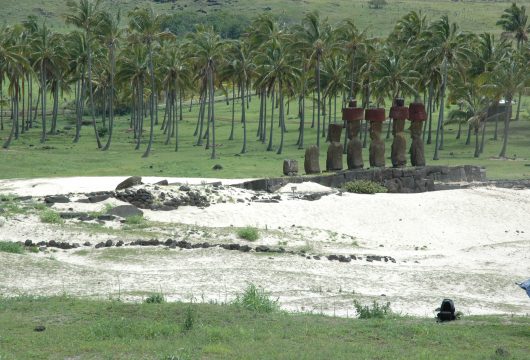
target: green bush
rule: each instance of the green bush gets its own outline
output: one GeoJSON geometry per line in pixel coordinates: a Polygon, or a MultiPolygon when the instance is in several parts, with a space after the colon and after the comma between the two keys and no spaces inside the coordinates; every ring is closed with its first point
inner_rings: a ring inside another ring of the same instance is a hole
{"type": "Polygon", "coordinates": [[[374,299],[372,307],[368,306],[369,305],[364,306],[354,299],[354,306],[356,310],[358,318],[360,319],[383,318],[385,318],[392,314],[390,307],[390,303],[388,302],[385,304],[381,305],[376,301],[374,299]]]}
{"type": "Polygon", "coordinates": [[[254,241],[258,239],[259,237],[259,233],[257,228],[251,227],[246,227],[238,230],[237,233],[238,237],[249,241],[254,241]]]}
{"type": "Polygon", "coordinates": [[[375,182],[366,180],[354,180],[356,181],[347,182],[342,185],[342,189],[347,192],[353,193],[366,194],[385,193],[389,190],[387,188],[375,182]]]}
{"type": "Polygon", "coordinates": [[[136,215],[128,217],[125,220],[125,224],[132,225],[142,225],[146,223],[146,221],[143,217],[143,215],[136,215]]]}
{"type": "Polygon", "coordinates": [[[1,243],[0,241],[0,252],[2,252],[20,254],[24,253],[24,248],[20,243],[2,241],[1,243]]]}
{"type": "Polygon", "coordinates": [[[275,311],[279,308],[278,304],[278,300],[272,300],[269,296],[264,290],[257,287],[253,284],[250,284],[244,292],[243,294],[237,296],[233,303],[234,305],[242,307],[252,311],[269,313],[275,311]]]}
{"type": "Polygon", "coordinates": [[[160,304],[165,302],[165,300],[163,294],[159,293],[153,293],[144,300],[144,303],[149,304],[160,304]]]}
{"type": "Polygon", "coordinates": [[[183,331],[189,331],[192,329],[195,322],[195,313],[191,305],[186,309],[185,320],[183,324],[183,331]]]}
{"type": "Polygon", "coordinates": [[[46,209],[48,210],[44,210],[40,215],[40,218],[41,222],[45,223],[58,224],[62,224],[64,221],[57,212],[54,211],[50,209],[46,209]]]}

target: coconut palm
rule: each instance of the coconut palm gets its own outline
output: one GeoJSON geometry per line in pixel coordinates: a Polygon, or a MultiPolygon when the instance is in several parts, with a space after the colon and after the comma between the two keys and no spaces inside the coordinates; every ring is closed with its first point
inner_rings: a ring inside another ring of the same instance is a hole
{"type": "Polygon", "coordinates": [[[318,12],[309,12],[302,20],[302,24],[296,28],[296,32],[297,46],[308,54],[308,58],[313,66],[315,71],[315,77],[317,96],[317,134],[316,145],[320,146],[320,131],[321,109],[321,83],[320,79],[321,67],[321,61],[328,51],[330,52],[333,48],[331,40],[332,28],[326,19],[321,19],[318,12]]]}
{"type": "MultiPolygon", "coordinates": [[[[5,78],[9,81],[8,93],[11,97],[11,107],[12,127],[9,135],[2,148],[8,148],[13,138],[18,121],[18,111],[20,92],[20,81],[24,76],[25,72],[29,65],[23,55],[22,49],[15,39],[19,30],[11,28],[3,27],[0,32],[0,89],[3,89],[3,84],[5,78]]],[[[3,105],[2,97],[0,92],[0,101],[3,105]]],[[[0,112],[4,112],[1,107],[0,112]]]]}
{"type": "Polygon", "coordinates": [[[102,18],[101,16],[100,9],[101,0],[80,0],[77,2],[73,0],[68,0],[67,5],[69,12],[66,16],[66,23],[73,25],[82,30],[85,36],[85,41],[87,61],[86,69],[87,73],[87,78],[89,93],[90,108],[95,135],[98,148],[101,148],[101,142],[99,137],[96,122],[93,94],[92,73],[92,60],[91,43],[93,39],[93,34],[95,29],[98,28],[102,18]]]}
{"type": "MultiPolygon", "coordinates": [[[[207,120],[208,124],[207,135],[209,140],[210,133],[209,131],[211,123],[212,147],[211,159],[216,159],[215,118],[214,108],[215,86],[215,78],[218,71],[218,65],[221,64],[225,56],[224,50],[226,45],[225,41],[221,39],[220,35],[215,32],[212,27],[198,26],[195,32],[189,36],[189,52],[191,55],[190,59],[195,65],[198,78],[206,90],[208,101],[208,116],[207,120]]],[[[199,136],[199,140],[202,135],[202,130],[199,136]]],[[[201,131],[202,129],[202,121],[201,123],[201,131]]]]}
{"type": "MultiPolygon", "coordinates": [[[[296,84],[301,70],[294,65],[293,55],[290,51],[288,42],[271,41],[265,49],[263,53],[259,53],[256,60],[258,64],[257,73],[258,73],[257,82],[262,86],[266,87],[268,92],[271,93],[272,102],[274,99],[274,91],[277,87],[279,106],[279,116],[281,133],[280,144],[276,154],[281,154],[283,150],[285,121],[284,100],[284,94],[292,91],[296,84]]],[[[272,150],[272,145],[273,113],[271,110],[271,124],[268,150],[272,150]]],[[[274,101],[272,107],[274,109],[274,101]]]]}
{"type": "Polygon", "coordinates": [[[521,93],[529,88],[528,83],[529,78],[527,68],[527,63],[521,60],[519,52],[513,55],[504,59],[497,64],[489,74],[486,88],[496,94],[504,97],[505,107],[504,132],[502,148],[499,157],[503,158],[506,157],[506,153],[508,141],[512,99],[516,94],[521,93]]]}
{"type": "Polygon", "coordinates": [[[439,67],[442,78],[440,86],[440,95],[439,116],[438,120],[433,160],[439,160],[440,132],[442,127],[444,116],[445,96],[448,80],[448,75],[450,67],[458,67],[463,65],[470,57],[471,49],[468,40],[469,36],[461,32],[456,23],[450,23],[447,16],[443,16],[441,19],[433,23],[424,33],[420,42],[419,49],[423,55],[427,63],[434,67],[439,67]]]}
{"type": "Polygon", "coordinates": [[[101,17],[99,25],[97,29],[97,34],[102,43],[107,47],[110,90],[108,97],[109,111],[109,132],[106,144],[102,149],[104,151],[108,150],[110,147],[112,139],[114,123],[114,111],[115,89],[116,56],[116,50],[122,35],[122,30],[120,27],[121,16],[119,10],[116,16],[106,11],[101,13],[101,17]]]}
{"type": "Polygon", "coordinates": [[[149,56],[149,65],[151,92],[150,103],[150,132],[148,145],[142,157],[148,157],[152,146],[154,135],[155,112],[157,111],[157,97],[153,58],[153,46],[159,41],[164,38],[169,38],[173,36],[169,33],[160,31],[162,24],[166,17],[163,15],[155,14],[152,8],[136,9],[129,13],[129,28],[132,33],[133,40],[143,44],[147,47],[149,56]]]}

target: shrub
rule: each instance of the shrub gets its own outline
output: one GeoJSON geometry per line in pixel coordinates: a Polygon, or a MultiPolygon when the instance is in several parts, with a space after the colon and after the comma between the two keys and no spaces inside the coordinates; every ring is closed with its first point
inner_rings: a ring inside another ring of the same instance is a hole
{"type": "Polygon", "coordinates": [[[368,306],[369,305],[364,306],[354,299],[354,306],[356,310],[358,318],[361,319],[384,318],[392,314],[390,307],[390,303],[388,302],[385,304],[381,305],[376,301],[374,299],[372,307],[368,306]]]}
{"type": "Polygon", "coordinates": [[[279,306],[278,305],[278,300],[272,300],[269,296],[264,290],[257,287],[253,284],[250,284],[246,289],[243,294],[237,296],[233,303],[234,305],[243,307],[249,310],[260,312],[264,312],[269,313],[277,310],[279,306]]]}
{"type": "Polygon", "coordinates": [[[160,304],[165,302],[165,300],[163,294],[159,293],[153,293],[144,300],[144,303],[149,304],[160,304]]]}
{"type": "Polygon", "coordinates": [[[50,209],[47,209],[40,214],[40,218],[41,222],[46,223],[56,224],[60,224],[64,222],[63,220],[58,213],[50,209]]]}
{"type": "Polygon", "coordinates": [[[195,313],[193,309],[190,304],[186,310],[184,323],[183,324],[183,331],[190,331],[193,327],[195,320],[195,313]]]}
{"type": "Polygon", "coordinates": [[[355,181],[347,182],[342,185],[342,189],[347,192],[353,193],[366,194],[385,193],[389,190],[387,188],[375,182],[366,180],[357,180],[355,181]]]}
{"type": "Polygon", "coordinates": [[[2,241],[1,243],[0,241],[0,252],[2,252],[20,254],[24,253],[24,248],[20,243],[2,241]]]}
{"type": "Polygon", "coordinates": [[[128,217],[125,219],[125,223],[131,225],[141,225],[145,224],[146,220],[144,219],[142,215],[136,215],[128,217]]]}
{"type": "Polygon", "coordinates": [[[249,241],[254,241],[258,239],[259,237],[259,233],[257,228],[251,227],[246,227],[238,230],[237,233],[238,237],[249,241]]]}

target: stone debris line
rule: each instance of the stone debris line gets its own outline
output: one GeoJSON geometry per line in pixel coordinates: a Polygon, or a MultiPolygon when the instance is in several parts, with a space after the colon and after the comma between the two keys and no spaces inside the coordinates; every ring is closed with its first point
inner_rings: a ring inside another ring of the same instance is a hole
{"type": "MultiPolygon", "coordinates": [[[[260,245],[253,247],[246,244],[229,243],[221,244],[211,244],[207,242],[197,243],[193,243],[183,240],[178,241],[173,239],[168,239],[164,242],[157,239],[144,240],[140,239],[127,243],[121,240],[116,242],[110,239],[106,241],[97,243],[93,246],[96,249],[129,246],[138,246],[142,247],[153,246],[164,246],[170,249],[175,249],[177,248],[185,250],[197,249],[220,248],[231,251],[238,251],[246,253],[252,252],[259,253],[271,253],[294,255],[300,256],[310,260],[319,260],[326,259],[330,261],[337,261],[343,263],[348,263],[355,260],[362,261],[363,259],[367,262],[386,262],[396,263],[396,259],[391,256],[377,255],[365,255],[352,254],[348,255],[336,254],[322,255],[308,254],[305,252],[298,252],[286,249],[282,247],[271,247],[264,245],[260,245]]],[[[65,250],[77,249],[83,247],[92,247],[91,242],[86,242],[82,244],[77,243],[59,242],[52,240],[48,241],[34,242],[29,239],[23,242],[18,243],[28,248],[37,247],[42,253],[49,248],[55,248],[65,250]]]]}

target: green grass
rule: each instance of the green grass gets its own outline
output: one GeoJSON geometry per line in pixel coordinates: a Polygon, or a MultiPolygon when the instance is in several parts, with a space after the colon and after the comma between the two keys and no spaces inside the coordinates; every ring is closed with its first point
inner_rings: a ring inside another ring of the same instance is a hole
{"type": "Polygon", "coordinates": [[[40,221],[44,223],[55,224],[62,224],[65,222],[64,221],[56,211],[50,209],[46,209],[40,213],[40,221]]]}
{"type": "Polygon", "coordinates": [[[0,241],[0,252],[12,253],[17,254],[23,254],[24,252],[24,246],[20,244],[14,242],[4,241],[0,241]]]}
{"type": "Polygon", "coordinates": [[[159,293],[152,293],[154,294],[150,294],[143,302],[147,304],[161,304],[165,302],[165,298],[164,298],[163,294],[159,293]]]}
{"type": "MultiPolygon", "coordinates": [[[[335,22],[345,18],[354,19],[360,29],[368,27],[368,33],[375,36],[386,35],[391,31],[397,19],[412,10],[420,11],[429,17],[436,18],[447,15],[465,30],[481,32],[485,31],[502,32],[495,24],[503,10],[509,6],[509,2],[473,1],[466,1],[456,2],[448,0],[435,1],[429,0],[418,0],[388,1],[388,5],[382,10],[369,9],[367,5],[368,0],[335,0],[331,2],[324,0],[295,0],[286,2],[281,0],[243,1],[232,2],[220,1],[222,6],[207,7],[205,1],[180,0],[175,4],[171,2],[161,3],[145,0],[119,1],[103,0],[103,6],[114,11],[119,8],[123,16],[136,6],[152,6],[158,13],[171,14],[181,11],[179,6],[186,10],[193,11],[200,9],[206,10],[211,13],[220,8],[229,15],[244,14],[251,17],[264,12],[267,7],[271,13],[281,16],[282,20],[289,22],[298,22],[305,13],[312,10],[319,10],[323,16],[329,17],[330,21],[335,22]]],[[[33,0],[2,0],[2,8],[1,13],[4,22],[11,24],[23,21],[29,14],[36,15],[40,19],[45,20],[53,28],[60,31],[65,30],[64,17],[66,9],[63,0],[50,0],[37,2],[33,0]]],[[[528,5],[528,1],[517,1],[521,5],[528,5]]]]}
{"type": "MultiPolygon", "coordinates": [[[[39,141],[39,129],[33,129],[14,142],[9,150],[0,150],[0,178],[21,178],[67,176],[102,176],[121,175],[240,178],[281,176],[283,159],[295,159],[303,164],[304,150],[299,150],[296,144],[298,120],[294,113],[295,103],[291,103],[291,112],[287,117],[287,130],[283,155],[277,155],[275,151],[265,151],[267,145],[255,140],[257,125],[259,102],[257,98],[253,98],[247,115],[248,123],[248,138],[247,153],[240,154],[242,143],[242,128],[238,121],[240,113],[236,113],[235,141],[228,141],[231,119],[231,106],[221,102],[216,103],[216,115],[217,159],[210,159],[211,151],[195,145],[194,133],[197,111],[196,105],[190,113],[186,105],[183,121],[179,122],[180,142],[179,152],[174,152],[174,144],[164,145],[164,137],[157,127],[152,154],[147,158],[141,158],[143,150],[134,151],[133,135],[128,130],[128,117],[116,118],[115,135],[111,149],[105,152],[98,151],[90,126],[83,127],[81,141],[73,145],[74,130],[65,130],[58,135],[50,136],[47,145],[52,148],[44,151],[39,141]],[[211,168],[216,164],[221,164],[224,170],[216,171],[211,168]]],[[[502,123],[499,123],[499,140],[492,140],[494,123],[488,124],[486,136],[485,150],[479,159],[473,158],[474,147],[472,138],[471,145],[465,145],[465,129],[460,140],[456,140],[457,125],[446,125],[444,150],[440,151],[440,161],[433,161],[434,144],[425,146],[427,164],[444,165],[473,164],[486,167],[488,179],[517,179],[530,178],[530,121],[526,112],[530,99],[524,98],[523,103],[523,120],[511,123],[508,153],[509,160],[499,160],[495,158],[499,153],[502,145],[502,123]]],[[[311,107],[308,100],[306,131],[306,146],[316,142],[316,129],[311,127],[311,107]]],[[[274,150],[278,148],[279,130],[275,125],[273,138],[274,150]]],[[[325,143],[320,153],[322,168],[325,163],[326,149],[325,143]]],[[[368,165],[368,149],[363,149],[364,163],[368,165]]],[[[390,156],[391,138],[386,141],[387,156],[390,156]]],[[[8,127],[0,135],[0,142],[8,136],[8,127]]],[[[65,119],[60,119],[59,130],[66,124],[65,119]]],[[[158,118],[164,118],[161,111],[158,118]]],[[[145,149],[145,141],[140,149],[145,149]]],[[[386,166],[391,166],[388,158],[386,166]]]]}
{"type": "Polygon", "coordinates": [[[256,241],[259,237],[259,232],[257,228],[248,226],[237,230],[237,234],[239,238],[250,241],[256,241]]]}
{"type": "Polygon", "coordinates": [[[500,359],[499,354],[508,354],[502,359],[525,359],[529,353],[530,321],[528,317],[491,316],[467,317],[459,321],[443,324],[436,323],[434,319],[399,317],[384,319],[349,319],[306,314],[290,314],[282,312],[267,313],[250,311],[240,307],[227,305],[195,304],[193,325],[189,331],[183,331],[190,305],[182,303],[142,304],[74,299],[65,297],[47,298],[23,298],[0,299],[0,358],[5,359],[174,359],[420,359],[500,359]],[[47,326],[44,332],[33,332],[36,325],[47,326]]]}

